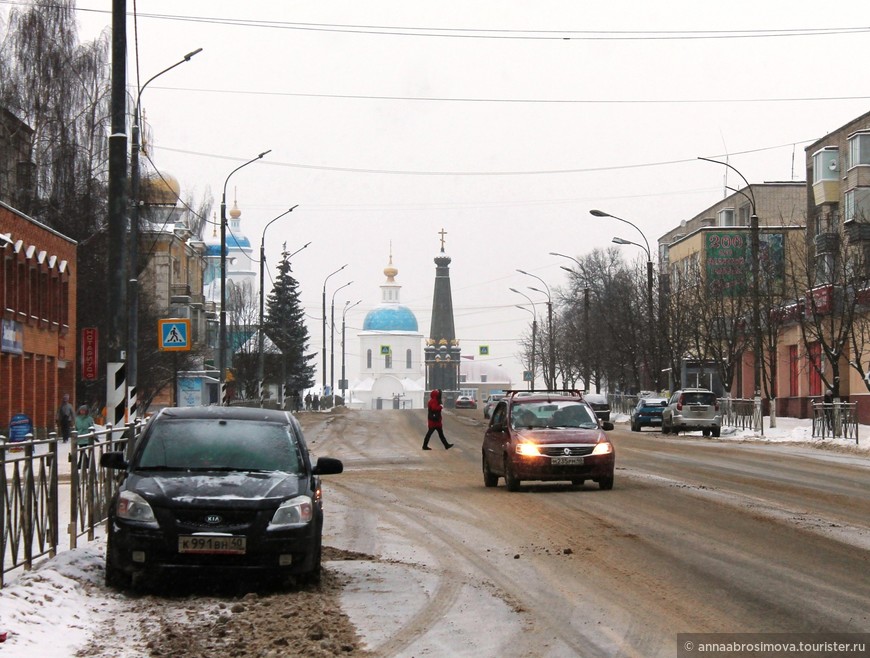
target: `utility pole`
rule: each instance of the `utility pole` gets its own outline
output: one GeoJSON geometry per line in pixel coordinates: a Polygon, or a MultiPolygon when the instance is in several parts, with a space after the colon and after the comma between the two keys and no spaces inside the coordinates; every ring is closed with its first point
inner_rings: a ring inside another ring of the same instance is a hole
{"type": "Polygon", "coordinates": [[[106,347],[107,351],[107,384],[106,403],[107,421],[114,427],[125,424],[127,413],[126,355],[127,327],[127,301],[126,289],[128,250],[125,246],[127,197],[126,190],[127,177],[126,92],[126,0],[112,0],[112,46],[111,131],[109,142],[108,220],[109,245],[107,266],[109,324],[106,347]]]}

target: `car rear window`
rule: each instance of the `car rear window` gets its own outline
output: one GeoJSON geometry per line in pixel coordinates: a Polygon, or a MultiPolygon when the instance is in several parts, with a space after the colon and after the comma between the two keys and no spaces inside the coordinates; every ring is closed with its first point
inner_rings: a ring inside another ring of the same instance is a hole
{"type": "Polygon", "coordinates": [[[710,392],[687,392],[682,395],[684,404],[692,404],[715,405],[716,401],[716,395],[710,392]]]}
{"type": "Polygon", "coordinates": [[[288,426],[276,423],[236,421],[229,419],[184,419],[180,420],[166,420],[155,423],[144,438],[146,442],[134,467],[140,469],[255,471],[280,471],[292,473],[301,473],[303,464],[298,445],[288,426]]]}

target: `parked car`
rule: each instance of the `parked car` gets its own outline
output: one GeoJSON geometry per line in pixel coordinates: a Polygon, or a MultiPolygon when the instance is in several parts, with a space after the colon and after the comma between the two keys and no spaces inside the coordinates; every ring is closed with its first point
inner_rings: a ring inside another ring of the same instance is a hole
{"type": "Polygon", "coordinates": [[[595,393],[588,393],[584,395],[585,400],[589,403],[599,418],[604,421],[609,421],[610,417],[611,409],[606,395],[595,393]]]}
{"type": "Polygon", "coordinates": [[[498,401],[504,398],[504,394],[490,394],[487,398],[483,406],[483,414],[485,419],[490,419],[492,411],[498,401]]]}
{"type": "Polygon", "coordinates": [[[668,402],[667,398],[655,397],[649,397],[645,398],[640,398],[636,406],[632,411],[630,419],[631,423],[631,430],[638,433],[644,427],[650,426],[655,427],[660,427],[662,423],[662,415],[664,408],[668,402]]]}
{"type": "Polygon", "coordinates": [[[701,431],[704,436],[710,436],[719,437],[721,429],[721,415],[718,400],[713,392],[707,389],[693,388],[679,390],[672,394],[662,412],[662,433],[666,434],[693,431],[701,431]]]}
{"type": "Polygon", "coordinates": [[[196,573],[211,578],[260,572],[289,581],[316,582],[320,578],[323,514],[320,475],[340,473],[343,469],[341,461],[321,456],[313,465],[298,421],[288,412],[255,408],[213,406],[163,409],[149,421],[128,463],[123,452],[104,453],[100,465],[122,471],[123,479],[109,506],[105,580],[109,586],[130,586],[147,577],[149,581],[171,576],[172,572],[196,573]]]}
{"type": "Polygon", "coordinates": [[[477,405],[476,400],[469,396],[460,395],[456,399],[454,403],[454,408],[459,409],[476,409],[477,405]]]}
{"type": "Polygon", "coordinates": [[[599,420],[592,408],[579,393],[561,391],[557,392],[509,393],[496,404],[484,436],[482,448],[482,468],[485,487],[496,487],[500,476],[504,478],[508,491],[518,491],[522,480],[549,481],[567,481],[580,486],[587,480],[597,482],[601,489],[611,489],[614,483],[615,451],[604,430],[613,430],[612,422],[599,420]]]}

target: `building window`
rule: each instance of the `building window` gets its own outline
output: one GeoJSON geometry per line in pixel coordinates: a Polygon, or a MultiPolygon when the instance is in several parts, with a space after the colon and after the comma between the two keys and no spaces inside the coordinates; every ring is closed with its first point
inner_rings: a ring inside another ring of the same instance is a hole
{"type": "Polygon", "coordinates": [[[822,366],[821,353],[821,345],[818,341],[809,345],[808,355],[809,359],[809,381],[808,396],[817,396],[821,395],[821,372],[822,366]]]}
{"type": "Polygon", "coordinates": [[[817,152],[813,156],[813,184],[825,181],[833,181],[838,179],[839,163],[839,152],[837,148],[833,147],[828,147],[817,152]]]}
{"type": "Polygon", "coordinates": [[[830,253],[823,253],[816,256],[816,281],[819,283],[830,283],[833,279],[834,254],[830,253]]]}
{"type": "Polygon", "coordinates": [[[368,348],[366,356],[366,368],[371,370],[372,366],[372,350],[368,348]]]}
{"type": "Polygon", "coordinates": [[[486,374],[482,374],[480,378],[481,383],[486,383],[487,381],[487,376],[486,374]]]}
{"type": "Polygon", "coordinates": [[[750,226],[751,222],[751,205],[747,204],[742,206],[738,210],[738,214],[739,218],[738,225],[743,226],[750,226]]]}
{"type": "Polygon", "coordinates": [[[799,367],[797,351],[797,345],[790,345],[788,348],[789,362],[790,366],[789,375],[789,393],[791,397],[797,397],[799,394],[799,367]]]}
{"type": "Polygon", "coordinates": [[[849,147],[849,168],[861,165],[870,165],[870,131],[852,134],[849,139],[848,143],[849,147]]]}
{"type": "Polygon", "coordinates": [[[406,369],[411,369],[412,367],[412,351],[413,350],[410,349],[406,350],[406,369]]]}
{"type": "Polygon", "coordinates": [[[460,376],[460,383],[465,383],[467,380],[467,375],[463,375],[465,374],[461,375],[460,376]]]}
{"type": "Polygon", "coordinates": [[[870,221],[870,187],[857,187],[846,192],[844,198],[844,222],[857,221],[870,221]]]}
{"type": "Polygon", "coordinates": [[[391,352],[387,352],[384,356],[384,363],[385,369],[392,369],[392,356],[391,352]]]}
{"type": "Polygon", "coordinates": [[[717,227],[733,227],[735,224],[735,210],[732,208],[727,208],[719,211],[717,214],[717,227]]]}

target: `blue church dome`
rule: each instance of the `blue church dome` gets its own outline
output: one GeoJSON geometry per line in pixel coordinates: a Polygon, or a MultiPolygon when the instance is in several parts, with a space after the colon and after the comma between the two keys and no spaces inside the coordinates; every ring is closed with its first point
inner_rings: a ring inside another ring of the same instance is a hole
{"type": "Polygon", "coordinates": [[[363,326],[363,331],[399,331],[418,332],[418,327],[417,320],[413,312],[408,308],[404,306],[395,304],[381,306],[372,310],[366,315],[363,326]]]}

